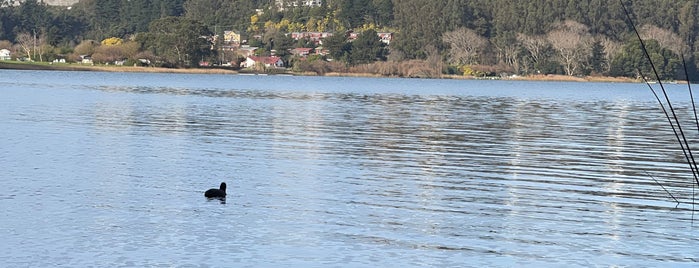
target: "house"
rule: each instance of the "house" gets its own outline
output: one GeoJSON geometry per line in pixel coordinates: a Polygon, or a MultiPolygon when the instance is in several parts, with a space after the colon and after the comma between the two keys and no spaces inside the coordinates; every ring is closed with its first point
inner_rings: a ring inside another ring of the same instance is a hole
{"type": "Polygon", "coordinates": [[[283,60],[279,57],[274,56],[268,57],[252,56],[248,56],[245,61],[241,63],[241,68],[252,68],[261,64],[266,68],[283,68],[284,64],[283,60]]]}
{"type": "Polygon", "coordinates": [[[0,49],[0,60],[11,60],[11,51],[7,49],[0,49]]]}
{"type": "MultiPolygon", "coordinates": [[[[379,37],[380,41],[387,45],[390,45],[390,43],[393,39],[393,33],[391,32],[377,32],[377,36],[379,37]]],[[[360,34],[356,32],[350,32],[348,35],[348,39],[349,41],[353,41],[357,39],[358,38],[360,34]]]]}
{"type": "Polygon", "coordinates": [[[310,41],[316,44],[320,44],[322,43],[322,39],[329,37],[333,35],[333,33],[327,32],[293,32],[290,34],[292,39],[296,40],[305,39],[310,41]]]}
{"type": "Polygon", "coordinates": [[[93,63],[93,61],[90,55],[80,55],[82,65],[83,64],[88,64],[92,65],[93,63]]]}
{"type": "Polygon", "coordinates": [[[327,55],[330,53],[329,50],[324,48],[325,47],[319,46],[314,49],[316,55],[326,56],[327,55]]]}
{"type": "Polygon", "coordinates": [[[224,42],[227,44],[240,44],[241,42],[241,35],[233,31],[224,31],[224,42]]]}
{"type": "Polygon", "coordinates": [[[310,55],[313,50],[313,48],[295,48],[291,50],[291,53],[296,56],[303,57],[310,55]]]}
{"type": "Polygon", "coordinates": [[[382,42],[386,44],[386,45],[390,45],[390,43],[393,39],[393,33],[389,32],[378,32],[377,34],[382,42]]]}
{"type": "Polygon", "coordinates": [[[287,8],[304,7],[319,7],[323,4],[321,0],[300,0],[302,1],[294,0],[275,0],[275,4],[280,12],[287,8]]]}
{"type": "Polygon", "coordinates": [[[42,1],[37,1],[37,2],[51,6],[71,6],[78,3],[80,1],[78,0],[40,0],[42,1]]]}

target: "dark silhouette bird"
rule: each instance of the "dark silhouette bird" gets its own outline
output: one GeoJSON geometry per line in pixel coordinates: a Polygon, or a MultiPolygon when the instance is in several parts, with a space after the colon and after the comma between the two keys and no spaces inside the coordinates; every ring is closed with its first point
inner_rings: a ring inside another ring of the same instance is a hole
{"type": "Polygon", "coordinates": [[[225,198],[226,196],[226,183],[224,182],[222,182],[219,189],[213,189],[213,188],[208,190],[204,193],[205,197],[210,198],[225,198]]]}

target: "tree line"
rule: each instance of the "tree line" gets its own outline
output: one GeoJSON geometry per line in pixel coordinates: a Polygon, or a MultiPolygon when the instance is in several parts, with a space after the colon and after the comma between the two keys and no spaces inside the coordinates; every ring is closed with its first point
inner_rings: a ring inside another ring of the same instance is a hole
{"type": "MultiPolygon", "coordinates": [[[[214,41],[202,36],[221,35],[225,29],[240,33],[263,53],[277,52],[291,64],[295,62],[287,49],[295,47],[317,47],[313,42],[290,40],[288,33],[292,31],[315,31],[332,32],[334,36],[323,43],[329,54],[317,60],[331,59],[349,66],[368,65],[385,66],[389,63],[421,62],[433,70],[429,73],[446,73],[470,75],[525,74],[541,74],[639,76],[650,72],[619,2],[596,0],[454,0],[434,1],[412,0],[325,0],[318,6],[306,7],[289,0],[286,7],[277,6],[278,1],[242,0],[83,0],[70,8],[47,6],[35,0],[28,0],[19,5],[0,7],[0,41],[0,47],[11,45],[31,57],[38,55],[47,60],[58,55],[75,54],[82,42],[88,53],[100,48],[103,40],[114,37],[125,40],[120,44],[131,58],[148,56],[174,66],[193,65],[204,59],[220,59],[229,57],[216,50],[214,41]],[[381,31],[396,33],[388,47],[372,36],[381,31]],[[360,33],[361,39],[351,41],[347,38],[349,30],[360,33]],[[33,44],[38,41],[41,45],[39,49],[33,44]]],[[[660,73],[665,79],[679,78],[683,72],[681,56],[685,57],[691,73],[696,74],[699,63],[699,19],[699,2],[692,0],[623,0],[632,13],[653,57],[658,59],[660,73]]]]}

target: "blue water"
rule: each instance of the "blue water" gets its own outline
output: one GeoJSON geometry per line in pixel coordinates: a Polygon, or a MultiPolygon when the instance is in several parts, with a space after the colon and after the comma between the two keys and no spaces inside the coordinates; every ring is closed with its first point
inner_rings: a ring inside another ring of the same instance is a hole
{"type": "MultiPolygon", "coordinates": [[[[0,75],[0,211],[0,261],[2,267],[374,267],[651,266],[694,267],[699,259],[699,223],[692,222],[692,178],[668,124],[648,88],[641,84],[394,79],[273,76],[19,71],[1,70],[0,75]],[[204,199],[203,192],[223,181],[229,185],[226,201],[204,199]],[[646,171],[683,202],[679,207],[646,171]]],[[[667,85],[682,120],[691,121],[686,86],[667,85]]]]}

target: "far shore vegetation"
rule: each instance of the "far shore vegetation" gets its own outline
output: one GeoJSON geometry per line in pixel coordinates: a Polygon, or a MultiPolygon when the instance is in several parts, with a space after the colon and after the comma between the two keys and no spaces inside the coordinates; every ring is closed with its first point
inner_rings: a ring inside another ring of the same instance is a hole
{"type": "Polygon", "coordinates": [[[390,75],[367,72],[357,72],[365,70],[359,68],[350,70],[346,68],[341,70],[325,72],[321,74],[312,71],[300,72],[296,72],[284,69],[271,69],[266,71],[250,70],[234,70],[229,68],[211,67],[183,68],[171,68],[147,66],[122,66],[98,64],[94,64],[86,65],[78,63],[58,63],[36,62],[4,61],[0,61],[0,69],[27,70],[79,71],[118,72],[166,73],[197,74],[254,74],[277,75],[313,76],[374,77],[401,77],[424,78],[457,79],[509,80],[538,81],[557,81],[580,82],[643,82],[643,80],[625,77],[589,76],[578,76],[556,75],[552,74],[544,75],[515,76],[495,77],[480,77],[442,74],[438,76],[404,76],[390,75]]]}
{"type": "MultiPolygon", "coordinates": [[[[0,2],[0,68],[21,69],[210,73],[244,73],[439,78],[553,80],[578,81],[638,81],[652,72],[641,47],[626,19],[620,1],[538,0],[453,0],[435,1],[413,0],[314,0],[95,0],[57,1],[71,6],[49,5],[55,1],[24,0],[0,2]]],[[[690,80],[699,80],[699,3],[695,0],[621,0],[629,5],[661,80],[686,80],[685,66],[690,80]]]]}

